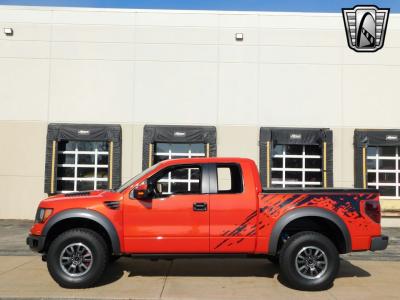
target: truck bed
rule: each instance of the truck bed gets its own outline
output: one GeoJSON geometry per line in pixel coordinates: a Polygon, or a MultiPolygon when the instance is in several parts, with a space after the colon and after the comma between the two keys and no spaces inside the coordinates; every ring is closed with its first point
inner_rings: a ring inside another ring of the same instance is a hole
{"type": "Polygon", "coordinates": [[[376,189],[372,188],[365,188],[367,189],[361,188],[263,188],[262,191],[263,194],[269,194],[273,193],[278,194],[286,194],[303,193],[301,194],[308,193],[336,193],[341,194],[346,193],[344,194],[353,193],[376,193],[380,192],[376,189]]]}

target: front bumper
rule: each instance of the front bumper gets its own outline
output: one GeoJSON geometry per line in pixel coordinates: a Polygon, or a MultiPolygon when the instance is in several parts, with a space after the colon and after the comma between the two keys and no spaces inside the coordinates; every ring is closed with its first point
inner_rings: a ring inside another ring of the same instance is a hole
{"type": "Polygon", "coordinates": [[[373,237],[371,241],[370,251],[374,251],[383,250],[387,248],[389,239],[388,240],[388,236],[382,235],[383,236],[373,237]]]}
{"type": "Polygon", "coordinates": [[[38,252],[42,252],[44,248],[45,244],[45,236],[43,236],[29,235],[26,240],[26,244],[29,245],[30,249],[33,251],[38,252]]]}

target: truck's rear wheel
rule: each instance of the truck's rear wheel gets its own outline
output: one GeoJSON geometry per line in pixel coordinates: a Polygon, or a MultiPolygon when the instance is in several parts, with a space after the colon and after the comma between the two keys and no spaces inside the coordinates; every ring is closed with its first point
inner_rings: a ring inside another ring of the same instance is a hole
{"type": "Polygon", "coordinates": [[[106,266],[108,258],[107,246],[101,236],[92,230],[86,229],[73,229],[65,232],[58,236],[50,245],[47,255],[47,265],[49,272],[52,277],[60,286],[68,288],[86,288],[92,286],[102,275],[106,266]]]}
{"type": "Polygon", "coordinates": [[[302,290],[324,290],[331,286],[339,268],[339,257],[338,252],[334,244],[325,236],[316,232],[300,232],[290,237],[283,245],[280,255],[280,268],[282,277],[291,287],[302,290]]]}

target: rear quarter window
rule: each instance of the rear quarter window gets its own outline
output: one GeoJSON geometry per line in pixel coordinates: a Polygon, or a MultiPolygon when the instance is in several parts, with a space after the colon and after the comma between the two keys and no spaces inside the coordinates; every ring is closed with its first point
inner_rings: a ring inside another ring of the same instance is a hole
{"type": "Polygon", "coordinates": [[[217,192],[222,194],[225,193],[243,193],[243,184],[241,168],[238,164],[217,164],[217,186],[218,184],[217,192]]]}

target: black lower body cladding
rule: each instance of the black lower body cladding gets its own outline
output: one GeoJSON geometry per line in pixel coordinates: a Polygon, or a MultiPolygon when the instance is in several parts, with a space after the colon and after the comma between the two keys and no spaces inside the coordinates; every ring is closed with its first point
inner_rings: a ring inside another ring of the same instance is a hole
{"type": "Polygon", "coordinates": [[[39,253],[43,251],[45,244],[45,236],[39,236],[29,235],[26,240],[26,244],[29,246],[32,251],[39,252],[39,253]]]}
{"type": "Polygon", "coordinates": [[[388,236],[383,235],[378,237],[373,237],[371,241],[370,251],[375,251],[384,250],[387,248],[389,240],[388,236]]]}

